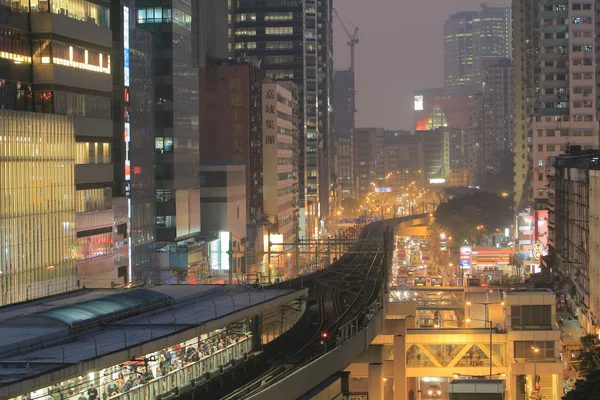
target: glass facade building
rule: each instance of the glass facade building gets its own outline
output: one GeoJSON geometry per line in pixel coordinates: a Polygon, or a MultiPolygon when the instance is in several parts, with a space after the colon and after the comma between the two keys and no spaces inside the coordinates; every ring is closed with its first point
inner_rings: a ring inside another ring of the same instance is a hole
{"type": "MultiPolygon", "coordinates": [[[[139,27],[154,34],[154,104],[156,204],[156,237],[157,247],[175,253],[199,241],[200,227],[200,156],[199,93],[198,70],[200,56],[195,50],[198,44],[198,24],[202,22],[200,12],[202,1],[159,1],[139,0],[136,14],[131,17],[137,19],[139,27]]],[[[185,261],[174,265],[160,265],[161,270],[189,267],[189,262],[185,261]]],[[[168,279],[172,277],[168,271],[163,279],[168,279]]]]}
{"type": "Polygon", "coordinates": [[[75,186],[74,182],[75,148],[74,123],[70,117],[36,113],[0,110],[0,241],[1,305],[13,303],[76,289],[77,285],[76,259],[77,255],[75,228],[75,186]]]}

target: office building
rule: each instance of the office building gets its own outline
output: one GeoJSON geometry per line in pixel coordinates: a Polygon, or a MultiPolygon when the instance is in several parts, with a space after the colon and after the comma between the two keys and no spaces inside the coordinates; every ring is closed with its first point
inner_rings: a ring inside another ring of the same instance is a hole
{"type": "Polygon", "coordinates": [[[338,70],[334,74],[333,109],[333,126],[332,137],[335,144],[332,149],[333,157],[335,161],[335,175],[337,184],[341,190],[342,204],[351,204],[355,197],[353,154],[353,142],[355,123],[355,115],[356,111],[355,102],[355,82],[354,71],[348,70],[338,70]]]}
{"type": "Polygon", "coordinates": [[[512,36],[511,25],[511,7],[482,4],[482,11],[466,11],[453,14],[444,23],[444,78],[445,86],[465,86],[474,85],[479,87],[485,76],[485,69],[484,65],[487,60],[491,60],[511,57],[512,36]]]}
{"type": "Polygon", "coordinates": [[[510,60],[504,58],[486,68],[486,74],[481,93],[476,94],[474,107],[472,112],[467,136],[472,150],[470,164],[472,176],[472,181],[480,185],[485,181],[488,176],[500,173],[512,164],[513,131],[512,108],[513,70],[510,60]]]}
{"type": "Polygon", "coordinates": [[[225,232],[231,236],[231,243],[236,254],[233,258],[231,266],[236,273],[245,273],[247,267],[257,261],[252,257],[246,258],[247,249],[253,255],[257,249],[262,250],[262,226],[264,214],[263,199],[263,160],[261,99],[262,83],[260,70],[254,66],[246,63],[213,60],[213,64],[200,69],[200,124],[205,134],[201,135],[200,148],[201,172],[203,233],[210,234],[225,232]],[[247,240],[253,236],[257,240],[247,240]]]}
{"type": "Polygon", "coordinates": [[[187,251],[200,241],[200,138],[198,112],[199,108],[198,67],[203,56],[197,52],[199,36],[194,33],[201,21],[199,8],[204,2],[180,2],[177,7],[156,7],[156,1],[140,0],[138,4],[137,19],[139,27],[155,34],[154,62],[155,132],[156,191],[156,248],[173,254],[167,265],[158,265],[159,273],[153,273],[153,279],[165,282],[172,278],[174,269],[186,269],[194,257],[187,251]],[[185,257],[189,253],[191,258],[185,257]]]}
{"type": "Polygon", "coordinates": [[[417,186],[424,185],[423,143],[418,136],[408,131],[388,131],[386,130],[384,134],[384,153],[383,157],[384,167],[383,173],[390,187],[395,188],[406,186],[415,181],[417,186]]]}
{"type": "Polygon", "coordinates": [[[273,82],[265,81],[262,86],[263,170],[263,190],[264,212],[271,222],[269,233],[272,237],[271,242],[278,242],[273,235],[279,236],[279,243],[284,243],[284,251],[291,250],[298,234],[298,218],[299,209],[297,200],[298,186],[298,164],[297,149],[298,127],[298,95],[296,85],[290,82],[273,82]]]}
{"type": "Polygon", "coordinates": [[[316,0],[317,14],[317,91],[318,101],[317,106],[319,142],[318,167],[318,184],[319,190],[318,197],[320,218],[326,221],[332,214],[336,204],[330,204],[330,197],[334,195],[332,191],[333,187],[332,172],[333,156],[332,147],[333,81],[334,77],[333,66],[333,0],[316,0]]]}
{"type": "MultiPolygon", "coordinates": [[[[14,287],[18,294],[10,298],[10,302],[71,290],[83,285],[126,284],[128,261],[117,258],[114,230],[118,230],[112,198],[113,167],[112,163],[113,131],[111,100],[113,89],[111,61],[112,42],[110,2],[40,3],[31,4],[27,1],[17,1],[2,5],[4,15],[9,18],[2,18],[2,67],[0,71],[3,93],[2,108],[40,113],[30,118],[44,122],[44,114],[57,114],[71,117],[48,127],[49,133],[70,132],[74,135],[75,163],[71,180],[74,204],[75,220],[65,218],[60,224],[65,239],[74,231],[75,235],[69,257],[61,256],[63,266],[57,277],[65,277],[55,282],[44,282],[43,289],[39,284],[50,275],[32,274],[19,282],[31,287],[29,291],[14,287]],[[73,268],[69,274],[69,258],[77,263],[77,273],[73,268]],[[71,123],[72,130],[65,125],[71,123]]],[[[66,157],[69,158],[68,139],[61,139],[66,146],[66,157]]],[[[48,232],[60,232],[52,226],[47,226],[48,232]]],[[[16,237],[14,232],[7,232],[5,238],[16,237]]],[[[48,270],[56,269],[58,265],[45,265],[48,270]]],[[[59,238],[47,238],[51,243],[59,238]]],[[[25,254],[13,255],[22,258],[25,254]]],[[[20,118],[15,113],[11,117],[20,118]]]]}
{"type": "Polygon", "coordinates": [[[541,264],[553,273],[554,286],[566,296],[565,305],[577,316],[579,324],[589,333],[596,334],[600,328],[600,296],[598,295],[600,286],[599,251],[600,240],[599,236],[600,204],[598,197],[600,181],[598,158],[600,154],[597,150],[583,150],[579,147],[573,145],[566,154],[551,158],[553,172],[550,177],[549,218],[549,256],[544,258],[541,264]]]}
{"type": "Polygon", "coordinates": [[[552,166],[548,161],[549,157],[554,156],[566,150],[567,145],[578,145],[587,148],[598,148],[599,140],[597,109],[597,84],[595,64],[596,54],[595,25],[596,15],[592,4],[572,3],[566,0],[560,4],[553,2],[542,2],[543,8],[539,11],[540,27],[540,46],[539,59],[540,77],[538,97],[538,109],[532,123],[532,167],[533,173],[531,185],[534,208],[545,208],[548,197],[548,183],[547,176],[552,166]]]}
{"type": "Polygon", "coordinates": [[[1,110],[0,115],[0,177],[0,243],[2,247],[0,254],[0,270],[2,274],[2,290],[0,306],[72,290],[78,287],[76,266],[77,256],[75,177],[76,147],[74,122],[72,117],[17,110],[1,110]]]}
{"type": "MultiPolygon", "coordinates": [[[[322,60],[329,44],[323,42],[322,52],[318,54],[317,39],[319,35],[328,36],[327,27],[318,28],[321,18],[330,18],[330,14],[324,15],[317,13],[322,7],[321,0],[310,0],[303,2],[280,0],[269,1],[244,0],[232,3],[230,27],[234,35],[232,39],[235,56],[251,62],[260,62],[263,77],[276,81],[291,81],[297,85],[300,95],[299,102],[301,118],[298,146],[299,146],[299,190],[300,212],[300,233],[302,237],[312,233],[319,224],[319,161],[324,141],[319,132],[319,81],[325,70],[319,73],[319,59],[322,60]]],[[[323,127],[328,117],[322,113],[323,127]]],[[[327,96],[327,90],[323,90],[323,95],[327,96]]]]}
{"type": "Polygon", "coordinates": [[[113,85],[113,106],[115,110],[113,115],[114,137],[113,146],[114,182],[113,189],[116,231],[115,236],[116,262],[122,264],[117,267],[117,279],[125,278],[125,282],[139,283],[148,282],[155,266],[156,212],[155,161],[151,156],[155,149],[154,118],[154,39],[152,34],[137,27],[135,1],[114,1],[111,9],[113,41],[112,63],[113,85]]]}
{"type": "Polygon", "coordinates": [[[368,193],[372,191],[374,187],[387,186],[384,182],[384,128],[356,128],[354,136],[355,159],[354,163],[355,167],[355,172],[357,199],[360,202],[364,201],[368,193]]]}
{"type": "Polygon", "coordinates": [[[513,55],[514,77],[513,98],[514,138],[513,150],[514,180],[514,191],[513,196],[515,212],[519,212],[529,206],[531,199],[531,181],[533,174],[530,155],[532,135],[530,120],[536,109],[536,94],[539,81],[539,21],[538,17],[539,9],[539,2],[535,0],[512,0],[513,22],[513,55]]]}

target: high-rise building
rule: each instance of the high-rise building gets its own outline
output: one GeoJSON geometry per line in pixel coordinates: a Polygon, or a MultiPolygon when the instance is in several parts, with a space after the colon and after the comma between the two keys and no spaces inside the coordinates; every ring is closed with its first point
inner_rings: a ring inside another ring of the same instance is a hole
{"type": "Polygon", "coordinates": [[[385,131],[384,142],[384,175],[390,187],[398,187],[407,186],[413,181],[419,186],[424,184],[423,144],[418,136],[408,131],[385,131]]]}
{"type": "Polygon", "coordinates": [[[592,3],[583,4],[564,0],[560,2],[546,0],[541,2],[542,7],[539,12],[540,27],[539,60],[540,78],[537,99],[537,111],[532,123],[532,164],[533,175],[531,185],[533,190],[532,197],[536,208],[546,208],[545,204],[548,198],[548,184],[547,175],[551,173],[552,165],[548,162],[549,158],[565,151],[568,145],[578,145],[584,148],[598,148],[599,140],[597,109],[596,46],[595,31],[596,15],[592,3]]]}
{"type": "MultiPolygon", "coordinates": [[[[36,112],[25,116],[15,113],[5,114],[7,137],[22,142],[43,139],[38,151],[56,162],[39,168],[48,169],[30,177],[31,197],[17,197],[17,187],[6,187],[5,198],[19,199],[19,205],[33,216],[41,198],[56,217],[38,227],[46,243],[37,249],[18,246],[25,225],[6,226],[2,234],[2,244],[15,250],[5,261],[7,269],[3,276],[9,289],[5,303],[72,290],[82,285],[92,286],[128,283],[129,252],[119,250],[119,232],[127,228],[127,214],[123,220],[117,218],[112,198],[114,145],[111,97],[113,93],[112,69],[113,35],[111,31],[111,5],[109,1],[61,3],[15,1],[1,3],[1,14],[7,18],[0,19],[0,55],[1,109],[36,112]],[[15,137],[14,129],[25,119],[36,122],[27,134],[15,137]],[[64,159],[44,147],[58,145],[64,145],[64,159]],[[24,258],[33,257],[27,268],[31,273],[17,269],[24,258]],[[64,165],[65,172],[57,175],[52,166],[64,165]],[[75,158],[71,161],[70,136],[74,137],[73,149],[75,158]],[[48,182],[58,185],[43,190],[48,182]],[[71,118],[58,118],[53,115],[63,115],[71,118]],[[75,213],[74,219],[69,216],[70,211],[75,213]],[[48,181],[42,182],[46,173],[48,181]],[[63,200],[56,198],[61,193],[63,200]]],[[[24,166],[18,163],[10,167],[11,173],[24,166]]]]}
{"type": "Polygon", "coordinates": [[[332,137],[335,144],[332,149],[335,161],[335,175],[341,191],[342,203],[348,204],[352,202],[355,197],[355,186],[353,156],[353,142],[355,123],[355,86],[354,71],[348,70],[338,70],[334,74],[333,109],[333,126],[332,137]]]}
{"type": "Polygon", "coordinates": [[[502,59],[487,68],[482,92],[475,95],[475,105],[471,114],[468,132],[469,147],[471,151],[470,158],[470,167],[473,181],[480,185],[485,181],[488,174],[497,174],[511,165],[513,136],[512,104],[513,98],[512,92],[513,86],[513,70],[510,60],[502,59]]]}
{"type": "Polygon", "coordinates": [[[385,186],[384,181],[384,128],[356,128],[354,136],[354,145],[355,153],[354,158],[357,200],[363,202],[367,195],[374,187],[385,186]]]}
{"type": "MultiPolygon", "coordinates": [[[[319,102],[324,107],[329,106],[331,65],[320,65],[319,62],[330,62],[331,46],[329,42],[331,33],[331,5],[329,0],[309,0],[301,2],[282,0],[274,0],[267,2],[256,0],[240,0],[232,4],[230,27],[234,35],[232,39],[235,56],[254,62],[260,63],[263,77],[276,81],[291,81],[299,87],[299,103],[302,120],[299,135],[299,175],[300,233],[302,237],[315,231],[315,227],[319,226],[319,218],[325,218],[319,204],[320,198],[326,199],[325,192],[319,191],[319,182],[327,182],[328,175],[320,179],[319,160],[323,159],[320,152],[328,152],[328,130],[322,135],[319,131],[319,123],[327,130],[329,129],[329,109],[319,110],[319,102]],[[318,90],[320,80],[324,86],[322,91],[318,90]],[[319,36],[323,41],[320,50],[318,44],[319,36]]],[[[329,174],[329,168],[325,167],[324,174],[329,174]]]]}
{"type": "Polygon", "coordinates": [[[539,77],[538,45],[539,41],[539,2],[535,0],[512,0],[513,22],[513,57],[514,77],[513,98],[514,138],[513,150],[514,160],[514,189],[513,198],[516,212],[523,210],[528,206],[531,198],[531,190],[530,183],[532,175],[530,153],[532,136],[530,120],[535,111],[535,99],[539,77]]]}
{"type": "Polygon", "coordinates": [[[259,243],[248,241],[246,237],[257,237],[262,242],[262,237],[251,232],[262,222],[264,212],[263,201],[263,155],[261,113],[261,92],[262,82],[260,70],[254,66],[246,63],[213,60],[214,64],[200,69],[200,119],[201,129],[207,134],[202,134],[200,144],[203,232],[212,233],[223,231],[233,236],[232,241],[236,255],[233,259],[231,267],[237,273],[246,273],[246,267],[253,264],[255,260],[244,255],[247,253],[255,254],[259,243]]]}
{"type": "Polygon", "coordinates": [[[298,95],[296,85],[290,82],[271,82],[265,81],[262,86],[263,170],[263,198],[265,214],[270,218],[271,226],[269,233],[280,237],[280,243],[284,243],[284,251],[291,250],[298,234],[298,218],[299,209],[297,200],[298,186],[298,160],[297,153],[298,121],[298,95]]]}
{"type": "Polygon", "coordinates": [[[578,146],[573,146],[563,155],[551,158],[553,173],[549,181],[550,198],[548,251],[550,255],[542,260],[542,264],[553,273],[554,287],[566,295],[565,304],[577,317],[579,324],[589,333],[596,334],[600,328],[600,301],[599,290],[600,284],[599,275],[600,244],[599,229],[600,211],[598,193],[600,186],[599,160],[600,152],[583,150],[578,146]]]}
{"type": "Polygon", "coordinates": [[[319,193],[319,213],[321,219],[327,220],[333,210],[330,204],[330,193],[332,189],[331,182],[333,157],[332,156],[332,138],[333,82],[333,26],[332,22],[333,10],[332,0],[316,0],[317,10],[317,72],[318,102],[317,107],[319,140],[318,181],[319,193]]]}
{"type": "MultiPolygon", "coordinates": [[[[17,95],[17,84],[9,84],[3,87],[5,95],[12,94],[13,110],[0,110],[0,206],[0,266],[2,286],[0,306],[76,289],[78,285],[77,278],[76,218],[75,175],[76,149],[74,121],[72,117],[24,111],[25,105],[17,95]]],[[[21,53],[18,48],[13,48],[13,55],[28,57],[26,53],[21,53]]],[[[11,31],[7,27],[2,27],[0,32],[11,31]]]]}
{"type": "Polygon", "coordinates": [[[480,85],[485,75],[484,63],[488,59],[511,58],[512,35],[510,22],[511,18],[511,7],[482,4],[482,11],[466,11],[453,14],[444,23],[444,78],[445,86],[480,85]]]}
{"type": "Polygon", "coordinates": [[[198,69],[203,56],[200,52],[198,28],[204,20],[201,16],[203,2],[179,2],[177,7],[166,1],[158,2],[147,0],[140,0],[138,4],[137,19],[139,26],[155,34],[155,67],[154,71],[155,117],[156,205],[156,245],[162,252],[177,253],[177,257],[168,258],[168,265],[158,265],[160,273],[153,273],[153,279],[164,281],[188,267],[193,257],[190,250],[200,241],[200,138],[198,113],[199,107],[198,69]]]}
{"type": "Polygon", "coordinates": [[[155,265],[154,242],[156,238],[156,207],[155,162],[153,157],[155,146],[154,121],[154,39],[152,34],[137,27],[137,10],[134,0],[113,0],[111,10],[111,28],[113,35],[112,70],[113,80],[113,124],[114,128],[113,143],[114,184],[113,189],[116,231],[115,238],[116,262],[120,263],[117,270],[117,278],[125,278],[126,282],[140,283],[148,280],[155,265]]]}

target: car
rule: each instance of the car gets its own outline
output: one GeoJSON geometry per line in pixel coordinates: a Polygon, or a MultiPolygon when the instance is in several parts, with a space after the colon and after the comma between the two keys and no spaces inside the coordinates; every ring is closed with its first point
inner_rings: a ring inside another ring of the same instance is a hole
{"type": "Polygon", "coordinates": [[[433,383],[429,383],[426,392],[429,398],[437,398],[441,397],[442,393],[442,388],[440,383],[435,382],[433,383]]]}

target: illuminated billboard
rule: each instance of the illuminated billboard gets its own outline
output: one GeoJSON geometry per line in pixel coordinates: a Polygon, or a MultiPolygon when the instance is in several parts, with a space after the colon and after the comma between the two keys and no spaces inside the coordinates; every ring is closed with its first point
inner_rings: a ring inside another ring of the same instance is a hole
{"type": "Polygon", "coordinates": [[[472,247],[470,246],[461,246],[460,249],[460,268],[463,269],[470,269],[471,265],[471,261],[472,247]]]}
{"type": "Polygon", "coordinates": [[[414,98],[414,110],[417,111],[423,111],[424,107],[423,99],[423,95],[415,95],[414,98]]]}
{"type": "Polygon", "coordinates": [[[390,187],[384,187],[380,188],[375,188],[371,191],[378,193],[387,193],[392,192],[392,188],[390,187]]]}

